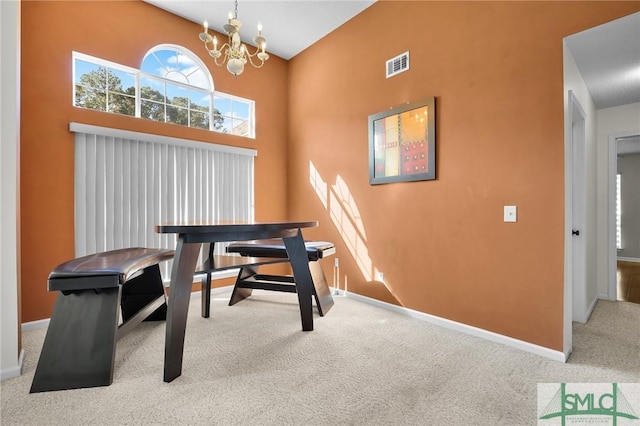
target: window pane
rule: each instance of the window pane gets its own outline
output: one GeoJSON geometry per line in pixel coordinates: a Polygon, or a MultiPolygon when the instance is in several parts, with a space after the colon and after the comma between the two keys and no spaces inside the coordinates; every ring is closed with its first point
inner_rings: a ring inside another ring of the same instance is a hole
{"type": "Polygon", "coordinates": [[[232,121],[230,118],[222,117],[221,121],[219,122],[220,126],[220,130],[219,131],[223,133],[231,133],[232,127],[232,121]]]}
{"type": "Polygon", "coordinates": [[[208,77],[202,69],[198,67],[198,68],[187,75],[189,83],[194,86],[209,90],[210,88],[210,83],[208,77]]]}
{"type": "Polygon", "coordinates": [[[140,83],[141,99],[148,99],[160,102],[165,102],[164,89],[164,82],[159,80],[146,77],[140,77],[140,83]]]}
{"type": "Polygon", "coordinates": [[[191,120],[190,125],[191,127],[195,127],[208,130],[209,128],[209,114],[196,111],[192,110],[190,120],[191,120]]]}
{"type": "Polygon", "coordinates": [[[201,92],[192,90],[190,92],[190,108],[195,109],[202,111],[209,111],[209,107],[210,97],[209,93],[205,92],[201,92]]]}
{"type": "Polygon", "coordinates": [[[167,122],[187,126],[188,124],[188,110],[185,108],[181,108],[169,105],[167,105],[167,122]]]}
{"type": "Polygon", "coordinates": [[[102,80],[104,83],[106,68],[98,65],[77,59],[75,61],[75,83],[78,84],[88,85],[91,86],[89,82],[97,79],[100,80],[99,74],[102,76],[102,80]]]}
{"type": "Polygon", "coordinates": [[[213,116],[213,130],[219,132],[225,132],[224,127],[224,119],[220,114],[214,113],[213,116]]]}
{"type": "Polygon", "coordinates": [[[188,90],[183,87],[174,85],[167,83],[166,88],[167,99],[169,103],[180,106],[187,107],[189,106],[188,102],[189,102],[188,90]]]}
{"type": "Polygon", "coordinates": [[[153,75],[164,76],[165,72],[162,66],[157,57],[153,54],[148,54],[144,59],[141,65],[141,70],[145,72],[153,75]]]}
{"type": "Polygon", "coordinates": [[[103,91],[98,91],[82,86],[76,85],[75,106],[96,110],[102,111],[106,111],[106,93],[103,91]]]}
{"type": "Polygon", "coordinates": [[[248,136],[249,130],[248,124],[248,120],[243,120],[233,119],[233,125],[232,134],[243,136],[248,136]]]}
{"type": "Polygon", "coordinates": [[[115,93],[111,93],[109,96],[109,112],[117,113],[131,116],[135,116],[135,97],[131,96],[123,95],[115,93]]]}
{"type": "Polygon", "coordinates": [[[163,122],[165,121],[164,104],[145,100],[141,100],[141,117],[144,118],[163,122]]]}
{"type": "Polygon", "coordinates": [[[133,74],[118,70],[113,69],[109,69],[110,90],[131,95],[135,95],[135,75],[133,74]]]}
{"type": "Polygon", "coordinates": [[[179,71],[171,70],[165,75],[165,78],[171,80],[182,83],[187,84],[188,84],[188,80],[186,76],[180,72],[179,71]]]}
{"type": "Polygon", "coordinates": [[[236,118],[245,120],[249,118],[249,104],[244,102],[239,101],[235,101],[233,104],[233,117],[236,118]]]}
{"type": "Polygon", "coordinates": [[[228,98],[221,97],[217,96],[214,96],[214,108],[218,110],[221,115],[226,116],[230,116],[231,114],[231,100],[228,98]]]}

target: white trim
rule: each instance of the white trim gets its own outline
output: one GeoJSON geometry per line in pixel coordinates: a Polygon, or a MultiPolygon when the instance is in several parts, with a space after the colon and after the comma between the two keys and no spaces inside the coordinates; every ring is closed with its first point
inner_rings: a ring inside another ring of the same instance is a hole
{"type": "Polygon", "coordinates": [[[18,359],[18,364],[14,366],[3,368],[0,372],[0,381],[2,381],[13,378],[18,377],[22,374],[22,370],[24,359],[25,354],[24,349],[21,349],[18,359]]]}
{"type": "Polygon", "coordinates": [[[110,68],[117,69],[117,70],[135,74],[139,72],[138,69],[117,63],[75,51],[72,51],[72,58],[75,68],[75,58],[83,61],[110,68]]]}
{"type": "Polygon", "coordinates": [[[171,137],[125,130],[85,124],[74,122],[69,122],[69,130],[72,132],[92,134],[97,134],[111,137],[136,140],[142,140],[150,142],[174,145],[201,149],[205,146],[214,151],[251,156],[257,156],[257,150],[217,144],[171,137]]]}
{"type": "Polygon", "coordinates": [[[589,307],[587,309],[585,323],[586,323],[592,314],[598,301],[601,298],[597,295],[596,295],[589,307]]]}
{"type": "Polygon", "coordinates": [[[481,338],[482,339],[502,344],[530,353],[564,363],[568,357],[563,352],[554,350],[524,341],[516,339],[472,326],[410,309],[349,292],[340,292],[347,297],[352,298],[371,305],[385,309],[436,325],[448,329],[481,338]]]}
{"type": "Polygon", "coordinates": [[[622,261],[631,262],[640,263],[640,258],[623,257],[619,257],[619,256],[615,259],[618,261],[622,261]]]}
{"type": "Polygon", "coordinates": [[[41,329],[46,328],[48,327],[50,322],[50,318],[45,318],[47,319],[43,319],[29,322],[22,323],[22,331],[23,333],[29,331],[41,329]]]}

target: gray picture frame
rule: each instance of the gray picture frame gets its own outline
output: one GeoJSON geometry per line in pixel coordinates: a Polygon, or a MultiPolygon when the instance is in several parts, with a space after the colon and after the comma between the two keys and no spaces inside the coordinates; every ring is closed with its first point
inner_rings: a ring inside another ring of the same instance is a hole
{"type": "Polygon", "coordinates": [[[371,185],[401,182],[436,180],[435,117],[435,97],[431,96],[391,108],[385,111],[370,115],[368,119],[369,151],[369,181],[371,185]]]}

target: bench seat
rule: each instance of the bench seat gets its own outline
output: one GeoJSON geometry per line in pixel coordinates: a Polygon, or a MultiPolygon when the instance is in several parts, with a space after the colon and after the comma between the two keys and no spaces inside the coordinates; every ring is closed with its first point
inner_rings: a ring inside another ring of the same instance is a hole
{"type": "MultiPolygon", "coordinates": [[[[236,281],[229,305],[233,305],[250,296],[253,289],[296,293],[295,279],[290,275],[270,275],[258,273],[258,265],[242,267],[236,281]]],[[[334,303],[321,266],[318,261],[335,253],[335,248],[332,242],[318,241],[305,241],[305,247],[309,262],[309,267],[314,287],[314,296],[319,314],[323,317],[330,309],[334,303]]],[[[278,259],[282,262],[288,262],[286,248],[282,239],[266,239],[231,243],[226,250],[230,253],[237,253],[244,257],[257,256],[278,259]]]]}
{"type": "Polygon", "coordinates": [[[166,298],[158,263],[174,258],[174,250],[144,248],[124,248],[80,257],[58,265],[50,274],[47,283],[49,291],[59,291],[38,362],[30,393],[110,385],[113,379],[116,342],[141,322],[166,319],[166,298]]]}

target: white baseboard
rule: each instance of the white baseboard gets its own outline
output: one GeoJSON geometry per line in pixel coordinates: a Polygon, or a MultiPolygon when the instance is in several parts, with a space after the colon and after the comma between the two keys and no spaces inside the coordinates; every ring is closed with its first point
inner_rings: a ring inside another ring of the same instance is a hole
{"type": "MultiPolygon", "coordinates": [[[[335,295],[335,289],[331,288],[332,295],[343,296],[352,298],[368,304],[392,311],[445,328],[471,335],[508,346],[556,361],[565,362],[568,358],[563,352],[554,350],[527,342],[461,323],[384,302],[354,293],[339,290],[335,295]]],[[[44,319],[36,321],[21,324],[24,331],[46,328],[49,323],[49,319],[44,319]]],[[[228,293],[233,289],[234,285],[230,285],[211,289],[211,296],[214,297],[224,293],[228,293]]],[[[191,293],[191,299],[197,298],[201,297],[201,293],[197,291],[191,293]]],[[[596,305],[598,299],[596,298],[589,311],[589,316],[596,305]]]]}
{"type": "Polygon", "coordinates": [[[23,363],[24,359],[24,349],[21,349],[18,359],[18,364],[7,368],[2,369],[0,372],[0,381],[2,381],[20,376],[22,372],[23,363]]]}
{"type": "Polygon", "coordinates": [[[46,328],[48,327],[50,321],[50,317],[45,319],[39,320],[23,323],[22,324],[22,332],[46,328]]]}
{"type": "Polygon", "coordinates": [[[640,263],[640,258],[624,257],[619,257],[619,255],[616,259],[618,260],[616,261],[620,261],[633,262],[640,263]]]}
{"type": "Polygon", "coordinates": [[[587,310],[586,315],[586,321],[584,322],[588,321],[591,316],[596,305],[600,297],[596,296],[587,310]]]}
{"type": "Polygon", "coordinates": [[[417,311],[349,292],[341,292],[340,293],[346,296],[381,308],[390,310],[420,320],[445,328],[460,332],[515,348],[530,353],[564,363],[569,358],[562,351],[558,351],[506,336],[472,326],[417,311]]]}

